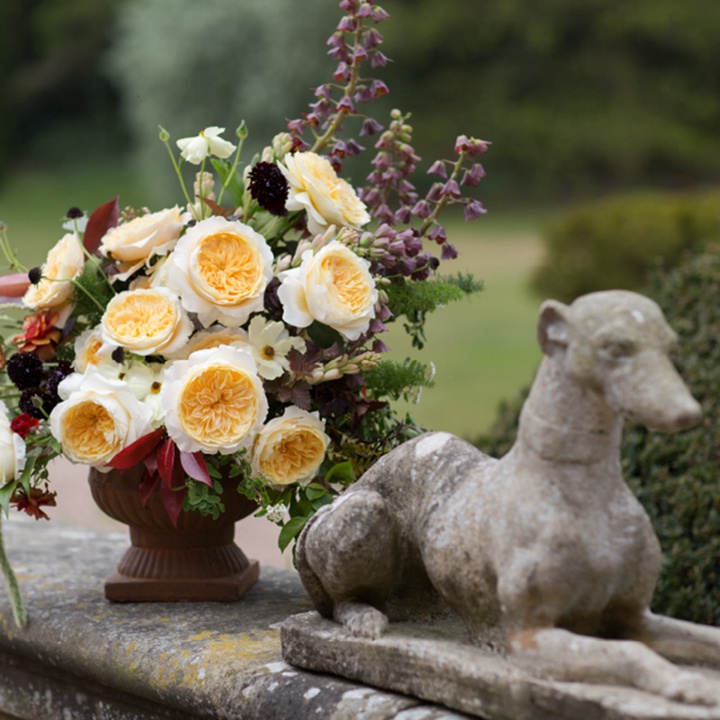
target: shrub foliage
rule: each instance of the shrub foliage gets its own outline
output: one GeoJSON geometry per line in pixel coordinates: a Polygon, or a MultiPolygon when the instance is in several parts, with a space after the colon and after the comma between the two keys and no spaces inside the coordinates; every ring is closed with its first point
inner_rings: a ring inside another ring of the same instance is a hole
{"type": "Polygon", "coordinates": [[[581,205],[557,216],[545,229],[544,238],[546,249],[545,259],[532,278],[533,289],[542,297],[552,297],[567,302],[582,294],[598,290],[617,288],[637,290],[646,284],[649,271],[659,263],[676,266],[686,252],[695,251],[713,241],[720,240],[720,190],[698,194],[686,194],[663,192],[624,195],[591,204],[581,205]]]}

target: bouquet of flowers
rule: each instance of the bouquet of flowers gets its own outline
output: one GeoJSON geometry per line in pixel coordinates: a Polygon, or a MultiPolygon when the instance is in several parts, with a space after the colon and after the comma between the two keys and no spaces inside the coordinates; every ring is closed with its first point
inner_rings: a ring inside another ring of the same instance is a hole
{"type": "MultiPolygon", "coordinates": [[[[327,43],[337,64],[332,82],[318,86],[308,112],[294,121],[249,163],[240,160],[247,129],[241,123],[232,142],[224,138],[224,128],[211,127],[173,144],[167,130],[159,129],[184,195],[183,205],[155,211],[120,207],[116,198],[87,215],[77,208],[68,210],[64,236],[50,249],[45,264],[27,271],[18,260],[3,226],[2,248],[13,273],[0,278],[6,336],[0,348],[4,402],[0,406],[0,505],[6,514],[12,506],[40,519],[55,501],[47,465],[57,455],[104,472],[145,466],[138,491],[144,499],[159,492],[168,515],[175,521],[183,510],[218,516],[224,510],[223,493],[238,491],[258,502],[259,512],[280,525],[279,545],[286,548],[314,512],[353,482],[382,455],[419,431],[410,418],[398,418],[389,403],[412,396],[431,383],[431,368],[420,363],[387,361],[382,336],[388,323],[401,318],[417,346],[422,347],[424,320],[430,310],[480,288],[470,276],[439,276],[439,261],[457,256],[438,217],[445,206],[462,203],[466,221],[485,213],[479,200],[463,195],[485,176],[478,159],[487,149],[486,142],[462,136],[455,142],[453,159],[435,161],[427,171],[436,178],[423,197],[410,180],[419,160],[412,146],[409,116],[393,110],[387,128],[363,112],[365,104],[389,92],[384,83],[364,73],[387,64],[377,27],[388,15],[374,0],[341,0],[344,16],[327,43]],[[365,136],[374,138],[375,153],[365,187],[356,189],[341,177],[343,161],[361,152],[365,136]],[[187,165],[194,166],[192,192],[186,184],[187,165]],[[426,240],[442,249],[433,254],[423,247],[426,240]],[[219,482],[230,477],[233,489],[219,482]]],[[[13,573],[0,553],[15,607],[20,607],[13,573]]]]}

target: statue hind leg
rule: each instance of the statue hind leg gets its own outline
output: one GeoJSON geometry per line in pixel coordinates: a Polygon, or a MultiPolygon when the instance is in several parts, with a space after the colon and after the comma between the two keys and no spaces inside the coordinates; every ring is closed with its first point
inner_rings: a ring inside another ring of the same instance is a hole
{"type": "Polygon", "coordinates": [[[296,557],[300,576],[319,613],[326,617],[331,617],[357,635],[377,638],[387,628],[386,603],[393,594],[398,575],[398,544],[395,520],[381,495],[371,490],[359,490],[350,493],[318,512],[303,531],[299,539],[296,557]]]}

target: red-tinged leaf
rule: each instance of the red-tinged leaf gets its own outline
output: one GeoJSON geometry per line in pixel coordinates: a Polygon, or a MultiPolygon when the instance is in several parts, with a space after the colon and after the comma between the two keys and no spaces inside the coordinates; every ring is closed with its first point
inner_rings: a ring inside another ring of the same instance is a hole
{"type": "Polygon", "coordinates": [[[27,273],[10,274],[0,277],[0,296],[10,298],[22,297],[28,289],[30,282],[27,273]]]}
{"type": "Polygon", "coordinates": [[[158,467],[159,474],[162,480],[163,486],[172,489],[174,479],[177,450],[175,443],[171,438],[167,438],[161,447],[157,455],[158,467]]]}
{"type": "Polygon", "coordinates": [[[160,483],[160,494],[163,505],[170,519],[175,527],[177,527],[178,518],[182,510],[184,500],[187,493],[186,489],[175,491],[165,485],[165,483],[160,483]]]}
{"type": "Polygon", "coordinates": [[[95,254],[99,248],[102,238],[107,232],[110,229],[117,226],[119,217],[119,198],[115,197],[114,199],[98,207],[90,216],[85,230],[83,243],[86,250],[91,254],[95,254]]]}
{"type": "Polygon", "coordinates": [[[205,461],[201,452],[189,453],[181,451],[180,456],[181,465],[186,474],[192,479],[203,483],[212,488],[213,484],[205,461]]]}
{"type": "Polygon", "coordinates": [[[125,470],[130,469],[147,458],[156,448],[162,440],[165,433],[164,428],[160,428],[140,438],[128,446],[118,453],[107,464],[116,469],[125,470]]]}
{"type": "Polygon", "coordinates": [[[208,198],[202,197],[204,198],[200,198],[204,204],[208,206],[212,211],[214,216],[218,216],[227,217],[233,214],[233,210],[224,208],[214,201],[208,198]]]}
{"type": "Polygon", "coordinates": [[[139,486],[139,492],[142,504],[144,508],[150,496],[159,483],[159,476],[146,468],[143,473],[142,479],[139,486]]]}

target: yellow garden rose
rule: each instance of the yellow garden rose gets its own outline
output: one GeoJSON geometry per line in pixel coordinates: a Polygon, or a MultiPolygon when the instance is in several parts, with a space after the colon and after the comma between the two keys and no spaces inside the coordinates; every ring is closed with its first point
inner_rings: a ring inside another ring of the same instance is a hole
{"type": "Polygon", "coordinates": [[[248,226],[239,222],[230,222],[219,215],[197,223],[179,240],[164,269],[168,285],[180,295],[183,305],[188,312],[196,313],[200,322],[207,328],[217,321],[228,327],[238,327],[246,322],[252,312],[263,310],[265,288],[272,277],[273,254],[264,237],[248,226]]]}
{"type": "Polygon", "coordinates": [[[143,265],[148,258],[155,254],[164,254],[173,247],[183,229],[183,224],[178,206],[172,208],[138,217],[112,229],[102,238],[100,249],[103,255],[118,262],[120,271],[118,279],[126,279],[143,265]]]}
{"type": "Polygon", "coordinates": [[[359,257],[346,246],[333,240],[315,254],[311,249],[302,254],[302,266],[280,273],[282,283],[277,293],[283,305],[283,320],[290,325],[300,328],[307,327],[315,320],[335,329],[349,340],[356,340],[369,329],[370,322],[375,316],[375,305],[378,299],[378,293],[367,261],[359,257]]]}
{"type": "Polygon", "coordinates": [[[360,228],[371,220],[364,203],[360,200],[352,186],[346,181],[338,176],[328,159],[312,152],[299,152],[286,155],[279,167],[289,184],[288,199],[285,206],[289,211],[305,210],[307,214],[307,225],[311,233],[322,234],[330,225],[360,228]]]}
{"type": "Polygon", "coordinates": [[[186,359],[193,353],[202,350],[216,348],[227,345],[250,349],[250,343],[247,332],[239,328],[226,328],[222,326],[214,326],[206,330],[201,330],[195,333],[190,339],[186,345],[173,355],[173,359],[186,359]]]}
{"type": "Polygon", "coordinates": [[[312,480],[323,461],[330,439],[324,431],[324,423],[316,413],[311,413],[292,406],[286,409],[282,417],[271,420],[262,429],[258,435],[253,448],[252,466],[255,474],[263,476],[273,485],[285,485],[295,482],[301,483],[312,480]]]}
{"type": "Polygon", "coordinates": [[[182,308],[179,298],[167,288],[152,288],[127,291],[118,294],[108,304],[101,321],[103,341],[114,345],[123,347],[132,352],[141,355],[172,353],[183,347],[192,331],[192,323],[182,308]]]}
{"type": "Polygon", "coordinates": [[[168,434],[182,451],[229,454],[249,446],[265,419],[268,407],[261,380],[257,374],[254,361],[248,352],[230,345],[194,352],[187,360],[178,360],[166,367],[160,401],[165,412],[165,423],[168,434]]]}
{"type": "MultiPolygon", "coordinates": [[[[72,392],[54,408],[50,415],[50,426],[52,434],[61,444],[64,455],[73,462],[90,465],[104,471],[109,470],[106,465],[115,455],[133,442],[152,430],[150,409],[136,398],[123,381],[105,378],[92,365],[83,377],[71,376],[65,382],[65,389],[72,388],[72,392]]],[[[61,397],[65,394],[61,382],[61,397]]]]}
{"type": "Polygon", "coordinates": [[[76,370],[81,373],[85,371],[89,365],[97,366],[101,361],[109,359],[115,347],[103,342],[102,335],[102,331],[100,327],[95,327],[84,331],[79,335],[74,344],[75,356],[73,363],[76,370]]]}
{"type": "Polygon", "coordinates": [[[68,233],[49,251],[46,262],[42,267],[43,278],[36,284],[29,287],[23,298],[23,302],[25,306],[36,309],[42,309],[59,306],[69,300],[73,292],[72,282],[82,271],[85,259],[80,241],[77,235],[73,233],[68,233]]]}

